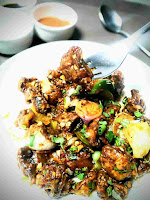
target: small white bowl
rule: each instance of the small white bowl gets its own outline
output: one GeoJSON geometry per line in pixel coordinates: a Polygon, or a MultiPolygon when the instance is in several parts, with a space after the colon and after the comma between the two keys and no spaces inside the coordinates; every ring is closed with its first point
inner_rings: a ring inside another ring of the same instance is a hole
{"type": "Polygon", "coordinates": [[[52,2],[48,2],[50,3],[45,3],[37,4],[34,8],[32,14],[33,12],[33,16],[35,27],[35,31],[38,36],[44,41],[47,42],[59,40],[64,40],[69,39],[72,35],[76,24],[78,19],[77,13],[70,7],[64,4],[60,3],[52,2]],[[38,21],[39,20],[46,17],[55,17],[61,20],[65,20],[69,21],[69,25],[68,25],[61,27],[56,27],[48,26],[43,24],[38,21]]]}
{"type": "Polygon", "coordinates": [[[31,17],[25,13],[14,9],[6,8],[0,6],[0,53],[4,54],[11,55],[15,54],[29,47],[31,44],[33,40],[33,29],[34,31],[33,21],[31,17]]]}

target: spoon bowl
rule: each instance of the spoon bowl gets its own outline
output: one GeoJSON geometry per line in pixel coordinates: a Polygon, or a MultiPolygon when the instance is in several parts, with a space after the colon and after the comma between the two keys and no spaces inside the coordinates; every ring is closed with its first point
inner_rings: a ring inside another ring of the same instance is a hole
{"type": "MultiPolygon", "coordinates": [[[[122,30],[122,20],[118,13],[114,10],[108,6],[106,5],[102,5],[100,8],[99,13],[99,17],[102,23],[107,30],[113,32],[113,33],[117,33],[122,35],[127,38],[127,37],[131,36],[128,33],[122,30]]],[[[150,57],[150,52],[145,48],[139,44],[137,42],[137,45],[146,55],[150,57]]]]}
{"type": "Polygon", "coordinates": [[[122,20],[120,16],[119,16],[117,12],[116,12],[112,9],[109,7],[105,5],[102,5],[100,8],[99,17],[106,29],[112,32],[119,33],[121,31],[122,25],[122,20]]]}

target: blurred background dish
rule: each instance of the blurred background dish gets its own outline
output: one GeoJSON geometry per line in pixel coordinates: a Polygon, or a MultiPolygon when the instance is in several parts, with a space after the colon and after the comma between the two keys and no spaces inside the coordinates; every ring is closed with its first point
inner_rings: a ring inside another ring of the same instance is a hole
{"type": "Polygon", "coordinates": [[[69,39],[72,35],[74,31],[75,25],[78,19],[77,13],[70,7],[64,4],[59,3],[55,2],[50,2],[48,3],[42,3],[35,6],[33,10],[33,16],[35,27],[36,34],[37,34],[39,38],[46,42],[48,42],[58,40],[64,40],[69,39]]]}
{"type": "Polygon", "coordinates": [[[36,5],[37,1],[38,0],[0,0],[0,4],[1,6],[13,9],[17,9],[16,8],[21,11],[25,11],[27,12],[31,11],[32,8],[36,5]]]}
{"type": "Polygon", "coordinates": [[[31,45],[33,38],[33,22],[31,17],[25,13],[14,9],[7,8],[0,6],[0,49],[0,53],[4,54],[11,55],[15,54],[27,48],[31,45]]]}

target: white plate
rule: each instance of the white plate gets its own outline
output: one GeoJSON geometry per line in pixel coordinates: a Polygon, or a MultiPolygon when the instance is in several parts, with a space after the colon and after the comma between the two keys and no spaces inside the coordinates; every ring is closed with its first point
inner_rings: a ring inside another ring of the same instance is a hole
{"type": "MultiPolygon", "coordinates": [[[[29,184],[22,181],[22,174],[17,165],[16,154],[17,150],[20,146],[18,142],[12,140],[11,136],[8,134],[11,130],[11,135],[13,134],[11,129],[20,109],[26,108],[24,97],[17,89],[18,84],[18,80],[22,77],[33,77],[42,78],[46,77],[48,69],[58,67],[62,56],[71,46],[75,45],[81,47],[83,51],[83,56],[84,58],[94,53],[102,48],[109,48],[104,45],[92,42],[82,41],[58,41],[60,42],[55,42],[43,44],[29,49],[22,52],[13,57],[4,63],[1,67],[2,70],[0,78],[0,118],[0,163],[0,200],[6,200],[10,199],[15,200],[24,200],[28,199],[37,200],[48,200],[51,198],[35,185],[31,186],[29,184]],[[4,119],[4,116],[9,112],[9,117],[4,119]]],[[[123,64],[120,69],[124,73],[125,79],[126,91],[130,96],[130,90],[134,88],[135,89],[139,89],[142,96],[146,103],[147,109],[147,116],[150,116],[150,97],[149,93],[150,81],[150,71],[149,67],[137,59],[129,55],[123,64]]],[[[150,200],[150,192],[149,188],[150,182],[150,175],[148,174],[139,180],[141,181],[136,181],[128,196],[127,200],[150,200]]],[[[76,196],[68,196],[61,199],[67,200],[71,198],[76,199],[85,200],[92,199],[96,200],[101,199],[94,193],[92,198],[88,197],[76,196]]]]}

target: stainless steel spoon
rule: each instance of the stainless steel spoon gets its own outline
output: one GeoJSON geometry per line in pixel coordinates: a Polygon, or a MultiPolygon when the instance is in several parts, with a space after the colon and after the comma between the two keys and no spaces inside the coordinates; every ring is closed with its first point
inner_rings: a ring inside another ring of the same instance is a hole
{"type": "Polygon", "coordinates": [[[125,59],[132,47],[133,46],[135,45],[139,37],[141,36],[150,29],[150,22],[149,22],[133,34],[127,38],[114,45],[107,49],[102,49],[101,52],[97,52],[96,54],[92,55],[85,59],[85,62],[90,63],[89,66],[90,68],[94,68],[93,72],[94,76],[95,79],[105,77],[109,75],[120,67],[120,66],[125,59]]]}
{"type": "MultiPolygon", "coordinates": [[[[126,37],[127,37],[131,36],[126,32],[122,30],[122,20],[121,18],[116,11],[112,9],[108,6],[106,5],[102,5],[100,8],[99,12],[99,16],[101,21],[106,29],[112,32],[120,34],[126,37]]],[[[150,57],[150,52],[142,46],[141,45],[137,43],[137,45],[144,53],[150,57]]]]}

